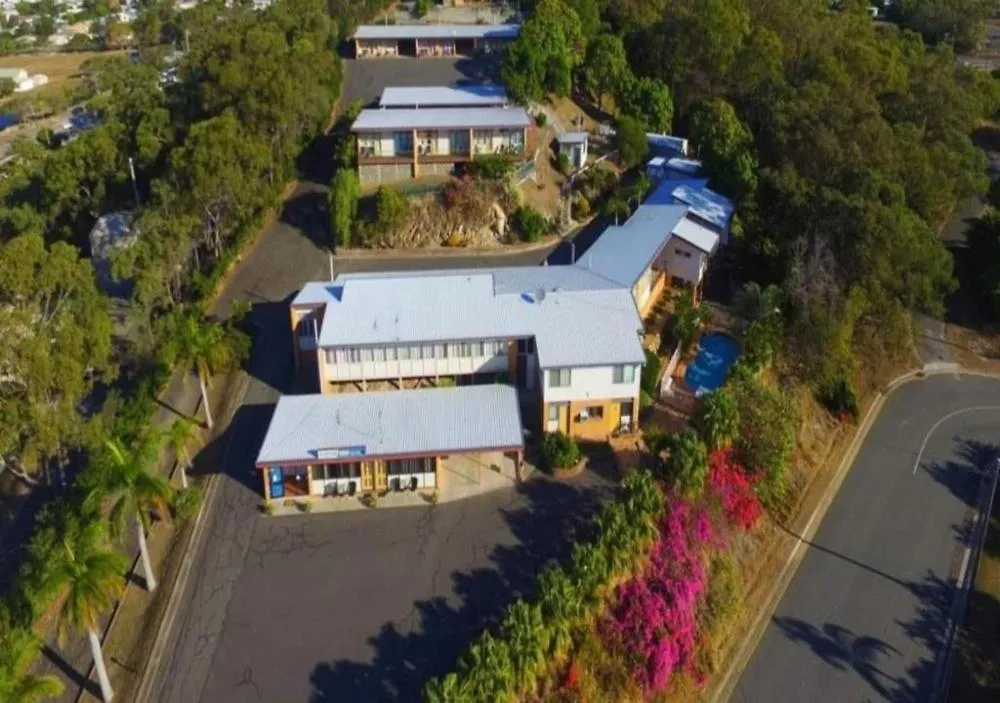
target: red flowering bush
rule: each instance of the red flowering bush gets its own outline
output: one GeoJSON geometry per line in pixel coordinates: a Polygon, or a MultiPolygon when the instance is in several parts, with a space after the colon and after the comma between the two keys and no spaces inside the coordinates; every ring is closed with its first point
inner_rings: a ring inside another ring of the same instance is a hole
{"type": "Polygon", "coordinates": [[[654,546],[648,566],[644,573],[618,587],[616,601],[600,629],[612,645],[627,653],[633,662],[632,671],[638,682],[651,692],[664,690],[676,672],[685,671],[700,679],[697,663],[698,640],[697,615],[699,602],[705,595],[707,583],[706,553],[718,537],[717,531],[706,511],[679,499],[670,506],[669,513],[660,526],[660,538],[654,546]]]}
{"type": "Polygon", "coordinates": [[[709,496],[719,504],[727,523],[745,530],[753,528],[761,515],[761,505],[744,468],[733,460],[729,452],[720,450],[712,453],[709,458],[709,470],[707,483],[709,496]]]}

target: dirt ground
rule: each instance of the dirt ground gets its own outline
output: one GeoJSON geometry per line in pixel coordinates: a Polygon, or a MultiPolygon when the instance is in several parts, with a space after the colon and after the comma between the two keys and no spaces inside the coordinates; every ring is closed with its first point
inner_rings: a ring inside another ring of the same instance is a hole
{"type": "Polygon", "coordinates": [[[950,350],[956,361],[967,367],[987,372],[1000,373],[1000,333],[991,334],[952,324],[947,324],[946,329],[946,337],[950,350]]]}
{"type": "Polygon", "coordinates": [[[64,87],[71,86],[80,80],[79,67],[88,59],[99,57],[123,56],[125,51],[111,51],[107,52],[77,52],[20,54],[0,57],[0,68],[22,68],[30,74],[44,73],[50,79],[47,84],[29,93],[16,95],[36,94],[41,95],[58,94],[64,87]]]}

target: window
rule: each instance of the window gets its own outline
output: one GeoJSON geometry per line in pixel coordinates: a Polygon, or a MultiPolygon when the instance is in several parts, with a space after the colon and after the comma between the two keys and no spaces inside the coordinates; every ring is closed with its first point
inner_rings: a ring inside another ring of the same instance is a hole
{"type": "Polygon", "coordinates": [[[633,383],[635,379],[635,367],[630,365],[613,366],[613,383],[619,384],[626,383],[633,383]]]}
{"type": "Polygon", "coordinates": [[[429,345],[424,345],[422,348],[422,359],[431,359],[435,358],[434,355],[434,348],[429,345]]]}
{"type": "Polygon", "coordinates": [[[603,406],[593,406],[591,407],[587,407],[582,410],[580,414],[580,420],[588,420],[599,419],[603,418],[603,406]]]}
{"type": "Polygon", "coordinates": [[[372,350],[373,354],[374,361],[380,362],[386,360],[386,349],[383,347],[376,347],[372,350]]]}
{"type": "Polygon", "coordinates": [[[472,346],[468,343],[462,343],[459,345],[459,355],[463,358],[467,358],[472,356],[472,346]]]}
{"type": "Polygon", "coordinates": [[[558,422],[559,418],[559,406],[551,403],[548,407],[548,411],[547,413],[549,422],[558,422]]]}
{"type": "Polygon", "coordinates": [[[475,357],[483,357],[486,345],[482,342],[476,342],[471,344],[471,355],[475,357]]]}
{"type": "Polygon", "coordinates": [[[430,358],[444,359],[448,358],[447,345],[441,344],[436,344],[433,349],[433,356],[430,358]]]}
{"type": "Polygon", "coordinates": [[[373,352],[372,348],[363,348],[360,350],[361,354],[361,360],[364,362],[369,362],[373,361],[373,352]]]}
{"type": "Polygon", "coordinates": [[[312,479],[315,481],[323,480],[326,478],[325,473],[326,465],[317,465],[312,467],[312,479]]]}
{"type": "Polygon", "coordinates": [[[571,384],[571,370],[567,368],[561,369],[553,369],[549,371],[549,387],[569,387],[571,384]]]}
{"type": "Polygon", "coordinates": [[[360,350],[355,348],[351,348],[346,350],[348,361],[351,363],[359,363],[361,360],[361,355],[360,350]]]}
{"type": "Polygon", "coordinates": [[[325,360],[327,364],[332,364],[336,362],[337,353],[336,355],[334,351],[335,350],[325,350],[325,360]]]}
{"type": "Polygon", "coordinates": [[[385,349],[385,355],[387,361],[396,361],[397,355],[397,348],[391,346],[386,348],[385,349]]]}
{"type": "Polygon", "coordinates": [[[398,348],[398,358],[402,361],[410,359],[410,348],[405,346],[398,348]]]}
{"type": "Polygon", "coordinates": [[[674,248],[676,249],[674,250],[676,254],[685,258],[691,258],[691,253],[682,249],[678,248],[674,248]]]}
{"type": "Polygon", "coordinates": [[[519,339],[517,343],[518,353],[527,354],[531,354],[535,351],[533,338],[529,338],[525,339],[519,339]]]}

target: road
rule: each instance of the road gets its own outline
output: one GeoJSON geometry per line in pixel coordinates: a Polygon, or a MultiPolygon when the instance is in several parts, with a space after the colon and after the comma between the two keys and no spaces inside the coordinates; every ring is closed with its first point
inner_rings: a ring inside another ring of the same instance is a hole
{"type": "Polygon", "coordinates": [[[808,701],[812,703],[852,701],[887,701],[913,703],[932,700],[949,611],[954,603],[956,577],[961,567],[972,508],[977,499],[980,473],[1000,448],[1000,381],[981,377],[945,375],[907,383],[892,394],[870,432],[730,699],[734,702],[808,701]]]}

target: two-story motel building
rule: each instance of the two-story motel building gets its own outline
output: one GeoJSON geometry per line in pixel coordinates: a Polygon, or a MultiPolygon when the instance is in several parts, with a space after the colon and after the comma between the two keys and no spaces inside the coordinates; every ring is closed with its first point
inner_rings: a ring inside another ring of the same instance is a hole
{"type": "Polygon", "coordinates": [[[518,475],[523,445],[511,426],[544,432],[561,431],[576,438],[602,439],[620,428],[637,427],[640,374],[645,357],[641,342],[642,319],[667,284],[700,285],[708,258],[716,251],[720,237],[672,198],[678,184],[666,181],[621,227],[609,228],[575,265],[393,273],[341,274],[331,281],[307,283],[291,303],[290,316],[297,368],[314,378],[319,393],[308,400],[284,399],[278,404],[264,447],[283,446],[287,452],[262,451],[258,459],[269,499],[290,492],[320,494],[356,476],[360,490],[439,486],[442,463],[474,454],[503,474],[518,475]],[[297,444],[280,441],[291,433],[304,434],[297,444]],[[439,386],[443,378],[455,387],[420,389],[420,385],[439,386]],[[307,419],[311,413],[327,420],[307,419]]]}

